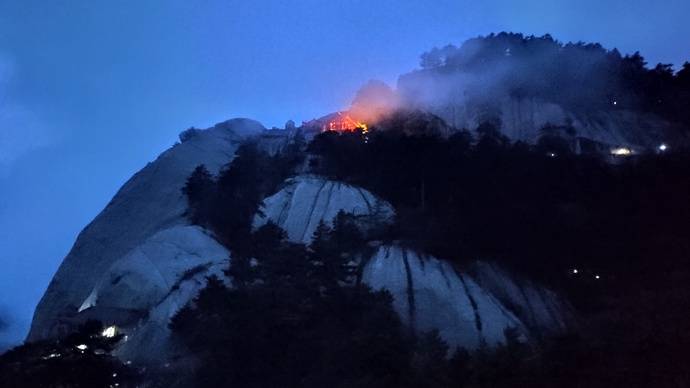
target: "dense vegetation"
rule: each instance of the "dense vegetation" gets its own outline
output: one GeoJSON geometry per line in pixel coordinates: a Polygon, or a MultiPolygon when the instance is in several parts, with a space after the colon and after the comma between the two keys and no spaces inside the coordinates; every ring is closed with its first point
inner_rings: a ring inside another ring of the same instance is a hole
{"type": "Polygon", "coordinates": [[[688,156],[682,152],[660,155],[647,155],[614,165],[604,158],[575,156],[548,136],[534,147],[520,142],[513,144],[488,123],[479,128],[480,137],[476,142],[468,132],[460,132],[447,139],[437,136],[409,136],[395,130],[372,132],[365,143],[361,134],[328,132],[317,136],[309,148],[317,156],[315,169],[321,174],[367,188],[393,204],[399,217],[391,238],[400,239],[443,258],[461,263],[480,258],[497,260],[541,280],[562,283],[571,268],[587,269],[608,278],[635,273],[650,273],[651,268],[667,271],[684,262],[690,252],[687,235],[690,225],[690,188],[688,156]]]}
{"type": "Polygon", "coordinates": [[[214,231],[217,239],[235,252],[244,253],[248,247],[246,243],[250,238],[252,220],[255,214],[260,211],[259,205],[265,196],[274,192],[304,159],[301,150],[304,140],[298,137],[285,149],[274,154],[262,150],[256,142],[248,142],[240,145],[233,160],[222,170],[217,178],[213,177],[203,165],[198,166],[188,179],[183,190],[188,199],[189,205],[188,217],[192,223],[206,227],[214,231]]]}
{"type": "Polygon", "coordinates": [[[308,247],[286,241],[285,232],[271,222],[251,234],[252,258],[240,257],[226,273],[233,278],[234,288],[229,288],[219,278],[209,277],[207,287],[187,306],[180,311],[171,322],[173,333],[189,348],[188,355],[197,358],[198,367],[188,384],[198,386],[267,387],[459,387],[468,386],[487,387],[538,386],[549,387],[567,377],[573,386],[607,386],[612,382],[641,382],[639,376],[630,374],[628,368],[603,369],[600,361],[615,355],[605,346],[584,346],[578,337],[551,338],[536,348],[518,341],[516,332],[506,331],[506,344],[495,348],[483,347],[471,353],[463,349],[450,350],[439,338],[437,333],[415,334],[402,325],[391,304],[391,295],[384,291],[374,292],[358,282],[350,260],[362,249],[363,237],[352,216],[340,212],[332,229],[322,223],[315,232],[313,242],[308,247]],[[613,373],[613,377],[604,381],[600,378],[607,373],[613,373]],[[589,369],[584,375],[578,368],[589,369]]]}
{"type": "Polygon", "coordinates": [[[241,386],[281,385],[286,386],[553,386],[670,385],[689,380],[684,371],[685,349],[690,343],[685,312],[688,308],[687,232],[690,228],[690,188],[688,155],[682,152],[641,156],[614,164],[595,156],[577,156],[547,128],[536,146],[509,142],[491,123],[480,126],[478,140],[461,131],[446,140],[415,121],[414,125],[403,115],[386,121],[387,131],[374,129],[367,134],[326,132],[317,136],[309,146],[312,171],[367,188],[393,204],[398,215],[394,226],[374,238],[395,240],[452,261],[460,267],[477,258],[493,260],[560,290],[575,302],[582,319],[579,334],[560,338],[546,338],[537,345],[521,344],[507,333],[507,345],[471,353],[461,350],[451,350],[433,334],[416,336],[404,330],[391,308],[390,297],[361,287],[347,264],[354,255],[367,249],[367,238],[347,215],[340,214],[332,231],[322,224],[311,247],[286,242],[283,232],[272,223],[246,236],[228,274],[238,287],[230,289],[217,280],[174,319],[172,328],[202,362],[195,378],[203,385],[232,381],[241,386]],[[375,357],[357,347],[364,342],[375,357]],[[220,360],[235,360],[233,368],[220,360]],[[422,128],[417,136],[410,125],[422,128]]]}
{"type": "Polygon", "coordinates": [[[312,244],[308,246],[287,241],[284,231],[271,222],[252,232],[251,222],[264,196],[274,191],[298,164],[297,151],[303,144],[298,140],[292,147],[271,157],[250,143],[241,146],[234,161],[215,180],[201,165],[190,177],[184,189],[190,204],[189,218],[192,222],[209,227],[233,251],[232,266],[225,272],[234,282],[230,289],[219,279],[212,277],[196,299],[177,314],[171,323],[172,332],[187,346],[190,355],[199,361],[192,383],[198,386],[280,387],[364,386],[377,387],[434,385],[425,372],[418,375],[425,380],[415,379],[411,372],[444,364],[447,347],[432,332],[419,342],[402,324],[392,307],[391,295],[384,291],[374,292],[358,282],[357,265],[352,262],[367,249],[365,236],[353,216],[340,212],[330,227],[323,223],[317,227],[312,244]],[[418,366],[411,365],[420,358],[426,360],[418,366]]]}
{"type": "MultiPolygon", "coordinates": [[[[509,142],[492,124],[483,124],[478,130],[479,138],[474,140],[468,132],[459,132],[448,139],[423,133],[417,137],[393,128],[383,131],[372,130],[369,134],[328,132],[317,136],[310,145],[311,152],[318,156],[311,164],[321,174],[367,188],[396,206],[397,220],[386,238],[396,240],[454,262],[461,267],[475,259],[492,260],[559,290],[573,301],[581,315],[581,342],[563,343],[540,350],[539,354],[569,352],[573,358],[563,362],[557,376],[571,372],[568,383],[584,379],[587,385],[633,382],[627,374],[639,370],[634,379],[668,383],[668,379],[689,380],[682,367],[688,358],[684,349],[690,344],[690,324],[685,316],[690,304],[688,259],[690,255],[689,234],[690,226],[690,157],[686,151],[658,155],[651,154],[612,163],[603,157],[574,155],[557,139],[547,133],[536,146],[509,142]],[[583,368],[578,372],[574,368],[577,363],[583,368]]],[[[557,360],[565,354],[551,354],[546,360],[557,360]]],[[[532,384],[547,378],[541,375],[532,384]]]]}
{"type": "Polygon", "coordinates": [[[374,292],[354,281],[354,268],[350,265],[352,245],[340,242],[359,240],[359,232],[348,217],[341,213],[332,231],[324,223],[316,230],[314,242],[308,247],[286,241],[284,231],[270,222],[251,235],[252,257],[238,257],[228,271],[235,287],[229,289],[220,280],[213,278],[192,304],[179,312],[170,325],[173,331],[201,361],[195,382],[200,386],[227,386],[250,387],[280,386],[288,387],[359,386],[404,386],[403,378],[411,357],[411,346],[407,342],[408,334],[392,308],[390,295],[384,292],[374,292]]]}
{"type": "Polygon", "coordinates": [[[572,112],[584,114],[593,110],[630,110],[656,113],[671,121],[690,124],[690,63],[686,63],[676,73],[670,64],[659,64],[649,69],[644,59],[639,53],[622,56],[618,49],[607,50],[599,44],[573,43],[564,44],[547,35],[539,37],[506,32],[468,40],[459,47],[451,45],[424,53],[421,57],[422,72],[417,74],[459,75],[466,74],[482,82],[471,83],[463,82],[466,97],[474,97],[480,105],[483,97],[488,104],[505,95],[517,98],[537,98],[558,103],[572,112]]]}

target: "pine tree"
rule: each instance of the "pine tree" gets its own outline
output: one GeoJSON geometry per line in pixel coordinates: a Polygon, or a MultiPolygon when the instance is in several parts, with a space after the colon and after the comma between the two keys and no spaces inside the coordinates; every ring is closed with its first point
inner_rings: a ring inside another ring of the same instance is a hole
{"type": "Polygon", "coordinates": [[[192,174],[188,178],[182,191],[186,196],[189,204],[189,214],[190,221],[194,224],[205,226],[210,222],[209,218],[212,199],[215,183],[212,176],[203,164],[196,167],[192,174]]]}
{"type": "Polygon", "coordinates": [[[312,242],[310,246],[310,251],[311,279],[317,289],[325,288],[328,289],[337,286],[337,275],[334,270],[333,265],[334,259],[337,253],[333,248],[330,237],[331,233],[331,228],[321,219],[313,235],[312,242]]]}
{"type": "Polygon", "coordinates": [[[320,221],[316,228],[312,238],[312,242],[310,246],[311,250],[318,256],[326,256],[330,254],[329,250],[331,249],[329,242],[330,239],[331,229],[324,220],[320,220],[320,221]]]}
{"type": "Polygon", "coordinates": [[[246,256],[237,255],[232,258],[230,267],[224,271],[225,275],[231,278],[234,286],[240,289],[243,289],[253,284],[258,279],[258,270],[256,262],[256,259],[246,256]]]}
{"type": "Polygon", "coordinates": [[[222,171],[218,179],[217,193],[214,199],[212,226],[220,240],[234,251],[245,251],[250,240],[252,218],[256,213],[264,193],[263,184],[267,169],[266,156],[255,143],[245,143],[238,148],[235,159],[222,171]]]}
{"type": "Polygon", "coordinates": [[[337,250],[342,253],[352,253],[356,251],[363,242],[364,239],[357,225],[353,214],[349,214],[340,209],[333,221],[333,227],[330,235],[337,250]]]}
{"type": "Polygon", "coordinates": [[[251,234],[250,250],[251,258],[248,264],[244,263],[243,267],[249,265],[252,269],[251,275],[262,280],[263,284],[277,290],[285,287],[300,288],[306,288],[306,283],[308,258],[304,245],[287,241],[286,231],[270,221],[251,234]],[[257,261],[252,264],[252,260],[257,261]]]}
{"type": "Polygon", "coordinates": [[[310,248],[311,254],[311,263],[313,267],[313,277],[318,285],[327,288],[338,287],[340,283],[346,283],[350,281],[355,269],[349,264],[353,259],[359,245],[363,241],[358,229],[351,216],[342,211],[335,217],[332,229],[322,220],[315,230],[310,248]]]}

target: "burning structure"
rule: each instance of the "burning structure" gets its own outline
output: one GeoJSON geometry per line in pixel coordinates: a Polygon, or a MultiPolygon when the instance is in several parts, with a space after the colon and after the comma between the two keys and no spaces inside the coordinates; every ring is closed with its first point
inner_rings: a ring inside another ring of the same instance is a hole
{"type": "Polygon", "coordinates": [[[337,112],[328,122],[322,125],[322,131],[354,131],[359,129],[366,133],[368,130],[368,126],[364,123],[356,120],[351,117],[349,113],[337,112]]]}
{"type": "Polygon", "coordinates": [[[366,134],[369,130],[368,125],[362,121],[353,118],[349,111],[343,111],[330,114],[321,118],[302,123],[302,127],[311,129],[311,131],[318,132],[334,131],[341,132],[346,132],[360,130],[366,134]]]}
{"type": "Polygon", "coordinates": [[[398,99],[396,94],[391,88],[381,81],[376,81],[372,80],[359,89],[349,109],[345,111],[341,111],[330,114],[323,117],[302,123],[302,127],[308,131],[314,133],[330,131],[345,132],[361,131],[366,135],[369,131],[369,125],[377,123],[384,117],[393,112],[399,107],[398,99]]]}

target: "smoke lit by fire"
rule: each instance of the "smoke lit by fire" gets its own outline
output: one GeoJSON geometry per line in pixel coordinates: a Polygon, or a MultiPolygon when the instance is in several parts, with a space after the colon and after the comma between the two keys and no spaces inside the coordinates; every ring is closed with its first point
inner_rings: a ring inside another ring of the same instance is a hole
{"type": "Polygon", "coordinates": [[[360,130],[365,134],[369,131],[369,127],[377,122],[382,118],[396,109],[398,105],[398,99],[396,93],[387,85],[380,81],[370,81],[360,89],[354,99],[348,112],[340,112],[322,128],[325,131],[329,130],[342,132],[343,131],[353,131],[360,130]]]}

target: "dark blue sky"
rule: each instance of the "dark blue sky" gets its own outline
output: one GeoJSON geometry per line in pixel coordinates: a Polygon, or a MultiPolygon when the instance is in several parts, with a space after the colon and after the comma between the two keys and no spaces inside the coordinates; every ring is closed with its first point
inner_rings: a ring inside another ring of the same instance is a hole
{"type": "Polygon", "coordinates": [[[322,1],[180,1],[66,1],[0,0],[0,314],[9,313],[10,331],[0,332],[0,342],[17,341],[27,330],[33,309],[80,229],[97,214],[126,179],[176,140],[177,133],[189,126],[205,127],[234,116],[254,117],[268,126],[281,126],[287,119],[304,120],[347,106],[357,87],[373,77],[394,85],[397,75],[417,67],[418,55],[433,46],[462,42],[465,38],[505,30],[540,35],[548,32],[561,41],[596,41],[627,54],[639,50],[650,62],[681,63],[690,56],[690,29],[685,19],[690,12],[688,0],[649,1],[645,0],[514,1],[502,0],[468,1],[322,1]]]}

